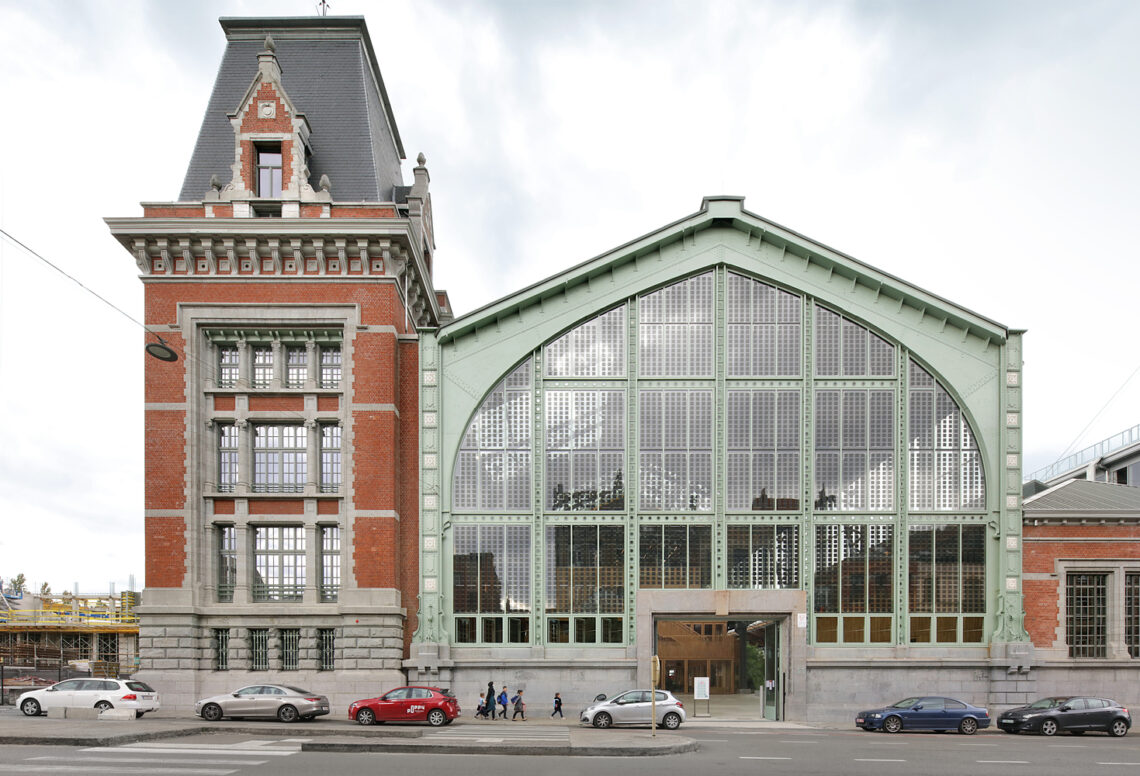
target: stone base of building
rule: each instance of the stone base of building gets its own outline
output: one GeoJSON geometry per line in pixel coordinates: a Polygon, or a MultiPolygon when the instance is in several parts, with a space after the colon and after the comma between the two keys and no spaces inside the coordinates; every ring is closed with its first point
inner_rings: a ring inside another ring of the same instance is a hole
{"type": "Polygon", "coordinates": [[[163,710],[192,711],[196,700],[258,683],[291,685],[329,696],[332,715],[346,714],[351,701],[374,697],[406,682],[402,667],[404,620],[402,612],[376,614],[372,612],[306,613],[275,609],[230,616],[151,611],[141,614],[139,639],[140,665],[133,677],[148,683],[159,693],[163,710]],[[260,629],[269,632],[263,670],[253,666],[249,632],[260,629]],[[281,633],[286,630],[299,631],[295,668],[286,669],[281,633]],[[333,639],[330,662],[319,644],[319,631],[332,631],[333,639]],[[219,663],[218,631],[228,631],[228,647],[224,662],[219,663]]]}

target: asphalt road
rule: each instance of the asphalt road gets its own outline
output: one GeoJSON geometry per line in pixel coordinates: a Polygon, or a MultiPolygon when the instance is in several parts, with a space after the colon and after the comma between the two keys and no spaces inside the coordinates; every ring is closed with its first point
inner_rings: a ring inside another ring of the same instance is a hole
{"type": "MultiPolygon", "coordinates": [[[[684,734],[701,742],[700,752],[660,757],[529,757],[505,755],[382,754],[301,752],[304,735],[300,728],[296,738],[219,734],[136,744],[122,747],[7,746],[0,749],[0,773],[109,774],[167,776],[220,776],[255,774],[329,776],[493,773],[497,776],[595,776],[612,772],[630,776],[683,776],[723,774],[774,774],[863,776],[872,774],[1004,776],[1020,773],[1048,776],[1140,774],[1140,735],[1116,739],[1097,734],[1048,738],[984,733],[971,737],[948,734],[901,733],[895,736],[851,730],[754,730],[744,725],[728,727],[689,727],[684,734]]],[[[538,730],[519,728],[517,736],[540,734],[538,730]]]]}

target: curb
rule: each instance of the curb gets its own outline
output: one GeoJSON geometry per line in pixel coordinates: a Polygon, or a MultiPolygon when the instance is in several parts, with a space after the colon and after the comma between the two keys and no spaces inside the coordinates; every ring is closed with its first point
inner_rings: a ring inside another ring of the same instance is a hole
{"type": "Polygon", "coordinates": [[[506,746],[495,744],[488,745],[462,744],[442,746],[427,742],[416,743],[350,742],[306,742],[301,745],[301,752],[367,753],[372,752],[407,753],[420,753],[428,751],[438,754],[477,754],[573,757],[594,756],[629,757],[662,756],[698,751],[699,747],[697,740],[683,739],[666,745],[652,747],[629,745],[601,746],[573,746],[528,745],[516,743],[506,746]]]}

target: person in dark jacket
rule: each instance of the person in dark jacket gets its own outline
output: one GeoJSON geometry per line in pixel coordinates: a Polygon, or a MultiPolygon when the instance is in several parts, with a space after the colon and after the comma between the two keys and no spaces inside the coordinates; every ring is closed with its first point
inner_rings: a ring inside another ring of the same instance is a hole
{"type": "Polygon", "coordinates": [[[514,705],[514,713],[512,716],[511,721],[512,721],[521,714],[523,721],[526,721],[525,716],[525,704],[523,700],[523,689],[518,689],[516,695],[511,698],[511,700],[514,705]]]}
{"type": "Polygon", "coordinates": [[[556,692],[553,701],[553,710],[550,716],[553,717],[556,713],[560,718],[564,718],[562,708],[562,700],[559,692],[556,692]]]}
{"type": "Polygon", "coordinates": [[[496,695],[493,681],[489,681],[485,698],[485,702],[487,710],[489,713],[489,719],[494,720],[496,717],[496,695]]]}

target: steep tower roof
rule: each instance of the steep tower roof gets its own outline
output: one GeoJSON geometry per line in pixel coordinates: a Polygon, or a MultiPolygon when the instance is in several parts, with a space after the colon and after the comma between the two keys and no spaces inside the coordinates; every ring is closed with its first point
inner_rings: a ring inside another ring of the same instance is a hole
{"type": "Polygon", "coordinates": [[[200,200],[209,188],[212,175],[228,181],[234,160],[234,131],[228,118],[250,86],[267,35],[272,35],[284,84],[292,100],[311,125],[310,184],[328,174],[334,196],[338,201],[392,202],[403,183],[400,164],[405,155],[368,32],[364,17],[290,17],[286,18],[224,18],[220,20],[228,42],[179,197],[181,201],[200,200]]]}

